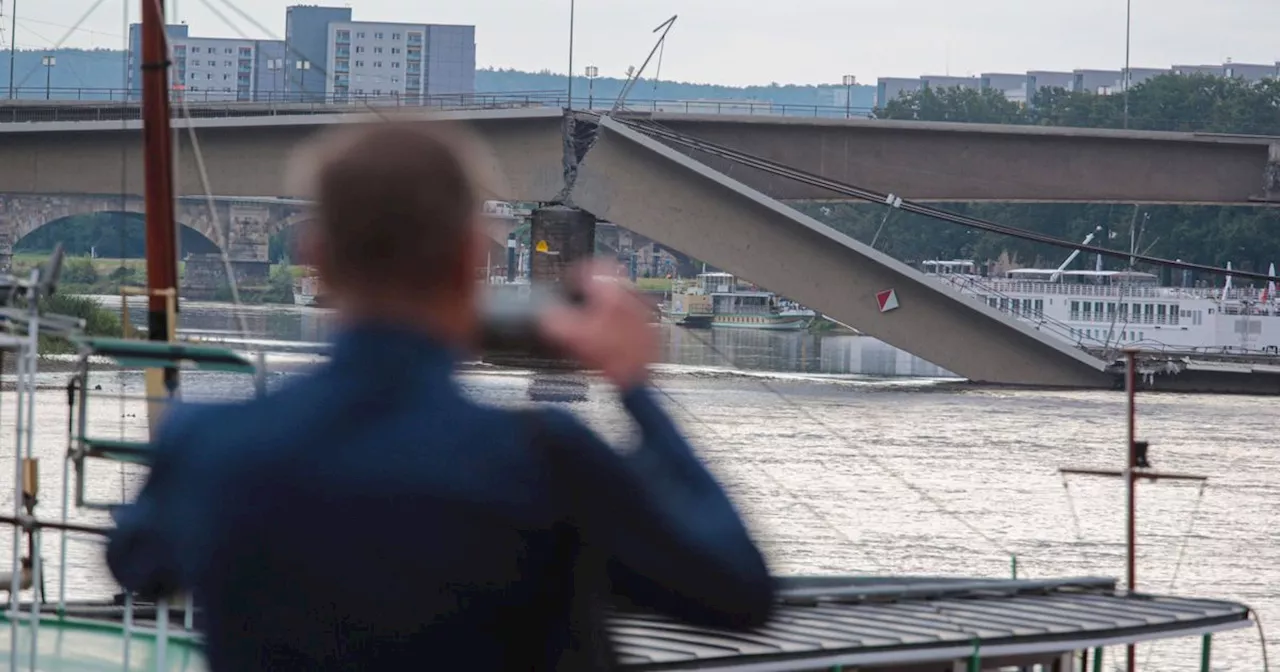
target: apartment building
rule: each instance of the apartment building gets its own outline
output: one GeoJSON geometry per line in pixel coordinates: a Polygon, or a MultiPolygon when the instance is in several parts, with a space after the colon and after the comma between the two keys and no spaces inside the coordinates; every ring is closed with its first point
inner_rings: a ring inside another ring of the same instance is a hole
{"type": "MultiPolygon", "coordinates": [[[[166,26],[174,57],[171,72],[174,89],[194,100],[263,101],[271,100],[343,101],[355,98],[396,98],[414,104],[433,96],[474,93],[475,69],[475,27],[469,26],[354,21],[351,8],[299,5],[286,8],[285,37],[283,41],[191,36],[187,24],[166,26]]],[[[130,65],[127,84],[133,98],[139,97],[141,85],[140,50],[140,24],[130,26],[130,65]]]]}
{"type": "MultiPolygon", "coordinates": [[[[1009,100],[1029,103],[1037,92],[1048,87],[1106,95],[1124,91],[1124,70],[1077,69],[1071,72],[1045,71],[1029,71],[1024,74],[998,73],[984,73],[977,77],[944,77],[926,75],[918,78],[903,78],[887,77],[878,79],[876,103],[880,107],[903,93],[918,91],[924,88],[947,88],[956,87],[1000,90],[1009,100]]],[[[1240,78],[1250,82],[1257,82],[1270,78],[1280,78],[1280,64],[1240,64],[1229,62],[1219,65],[1176,65],[1169,68],[1129,68],[1130,85],[1135,86],[1159,76],[1169,74],[1189,75],[1194,74],[1240,78]]]]}
{"type": "Polygon", "coordinates": [[[365,97],[397,97],[414,104],[429,96],[474,93],[475,52],[474,27],[394,23],[352,22],[334,22],[329,25],[327,70],[334,74],[327,87],[329,95],[339,101],[365,97]]]}
{"type": "MultiPolygon", "coordinates": [[[[166,29],[173,56],[170,72],[171,88],[176,91],[182,91],[187,98],[194,100],[249,101],[256,99],[261,83],[257,75],[262,66],[259,54],[283,49],[283,43],[259,40],[191,37],[188,25],[168,25],[166,29]]],[[[132,24],[129,31],[130,46],[129,69],[126,84],[132,98],[140,98],[141,80],[141,63],[140,24],[132,24]]]]}

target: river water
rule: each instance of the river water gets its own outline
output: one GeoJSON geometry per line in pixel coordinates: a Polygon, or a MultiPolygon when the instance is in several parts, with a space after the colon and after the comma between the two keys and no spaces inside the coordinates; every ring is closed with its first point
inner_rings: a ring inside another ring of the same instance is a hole
{"type": "MultiPolygon", "coordinates": [[[[1123,395],[1109,392],[1011,391],[955,385],[946,371],[866,337],[734,330],[692,331],[663,326],[665,363],[655,378],[664,402],[742,508],[777,573],[897,573],[1007,577],[1015,553],[1021,577],[1124,576],[1123,482],[1075,477],[1064,485],[1059,466],[1118,468],[1123,462],[1125,428],[1123,395]]],[[[1275,400],[1251,397],[1148,395],[1139,398],[1139,437],[1150,441],[1152,461],[1160,469],[1209,475],[1209,485],[1139,485],[1139,588],[1151,591],[1243,601],[1257,609],[1265,623],[1280,623],[1280,562],[1280,454],[1275,449],[1275,400]]],[[[604,435],[624,442],[631,427],[605,384],[572,374],[550,375],[480,366],[459,374],[460,383],[479,400],[512,405],[554,394],[604,435]]],[[[270,357],[275,382],[315,359],[304,351],[332,333],[332,317],[320,310],[278,306],[241,308],[252,339],[296,351],[270,357]]],[[[66,373],[45,373],[35,410],[42,490],[39,516],[59,515],[67,430],[66,373]]],[[[140,373],[104,369],[91,382],[102,387],[90,404],[92,434],[141,440],[147,433],[140,403],[121,396],[142,394],[140,373]]],[[[67,591],[71,597],[101,597],[111,592],[98,543],[77,538],[67,545],[67,591]]],[[[1257,631],[1242,630],[1215,637],[1213,670],[1263,670],[1257,631]]],[[[1198,670],[1198,640],[1175,640],[1139,648],[1139,670],[1198,670]]],[[[117,500],[138,488],[143,471],[104,463],[89,468],[87,493],[94,500],[117,500]]],[[[185,303],[181,327],[210,334],[233,332],[240,327],[231,307],[218,304],[185,303]]],[[[183,379],[188,398],[220,398],[250,394],[251,382],[235,375],[193,373],[183,379]]],[[[0,506],[12,506],[13,418],[12,396],[4,396],[0,424],[0,506]]],[[[61,567],[57,537],[44,540],[49,573],[61,567]]],[[[72,520],[105,525],[105,514],[74,512],[72,520]]],[[[7,568],[11,554],[7,533],[0,536],[0,562],[7,568]]],[[[1108,652],[1108,668],[1122,658],[1118,650],[1108,652]]]]}

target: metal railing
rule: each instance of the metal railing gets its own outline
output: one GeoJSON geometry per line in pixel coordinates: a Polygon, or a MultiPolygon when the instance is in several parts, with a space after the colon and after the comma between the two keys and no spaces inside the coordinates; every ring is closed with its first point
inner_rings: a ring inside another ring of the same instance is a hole
{"type": "MultiPolygon", "coordinates": [[[[441,110],[547,108],[564,109],[568,104],[566,93],[558,91],[539,91],[419,95],[399,94],[272,92],[253,94],[222,90],[188,90],[174,90],[171,95],[175,116],[182,116],[184,107],[190,109],[191,116],[203,118],[348,113],[366,112],[371,108],[419,108],[441,110]]],[[[136,120],[140,118],[140,90],[89,88],[20,88],[13,97],[0,102],[0,123],[51,121],[101,121],[136,120]]],[[[630,112],[824,118],[870,118],[872,109],[835,106],[779,104],[763,101],[672,100],[629,100],[624,109],[630,112]]],[[[604,111],[612,108],[613,98],[574,96],[574,109],[604,111]]]]}

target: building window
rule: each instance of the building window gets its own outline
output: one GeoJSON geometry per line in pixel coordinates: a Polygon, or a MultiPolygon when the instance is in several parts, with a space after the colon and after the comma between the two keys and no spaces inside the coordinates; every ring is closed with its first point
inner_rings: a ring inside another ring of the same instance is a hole
{"type": "Polygon", "coordinates": [[[376,68],[381,68],[382,66],[382,62],[380,61],[375,61],[372,65],[376,68]]]}
{"type": "Polygon", "coordinates": [[[233,51],[232,48],[228,47],[224,49],[224,53],[226,54],[230,54],[234,52],[233,51]]]}
{"type": "Polygon", "coordinates": [[[200,64],[200,60],[196,59],[195,59],[190,63],[194,66],[199,66],[200,64]]]}
{"type": "Polygon", "coordinates": [[[384,34],[380,32],[376,32],[378,33],[375,33],[374,38],[379,40],[384,39],[384,34]]]}
{"type": "Polygon", "coordinates": [[[399,68],[401,64],[397,61],[398,62],[392,62],[391,67],[394,68],[398,69],[399,68]]]}
{"type": "Polygon", "coordinates": [[[401,38],[401,34],[399,33],[392,33],[392,40],[400,40],[401,38]]]}
{"type": "Polygon", "coordinates": [[[379,54],[383,53],[383,48],[381,47],[374,47],[374,52],[375,54],[379,54]]]}
{"type": "Polygon", "coordinates": [[[223,78],[224,81],[229,79],[230,75],[229,74],[225,74],[224,73],[223,78]]]}
{"type": "Polygon", "coordinates": [[[213,73],[207,73],[205,78],[210,80],[213,79],[213,73]]]}
{"type": "Polygon", "coordinates": [[[363,32],[357,32],[357,35],[356,33],[357,38],[362,39],[366,37],[366,34],[363,32]]]}
{"type": "Polygon", "coordinates": [[[396,47],[392,47],[390,53],[395,54],[397,54],[402,53],[401,52],[400,48],[396,47]]]}
{"type": "Polygon", "coordinates": [[[376,89],[372,92],[374,96],[380,96],[382,95],[382,91],[377,89],[376,89]]]}
{"type": "Polygon", "coordinates": [[[362,60],[359,60],[355,61],[355,67],[364,67],[364,63],[362,60]]]}
{"type": "Polygon", "coordinates": [[[355,50],[357,54],[358,53],[363,53],[365,50],[364,46],[356,46],[355,50]]]}
{"type": "Polygon", "coordinates": [[[389,79],[391,79],[391,83],[400,83],[400,78],[396,76],[393,76],[389,79]]]}
{"type": "Polygon", "coordinates": [[[229,61],[224,61],[224,67],[231,67],[233,66],[233,62],[228,60],[229,61]]]}

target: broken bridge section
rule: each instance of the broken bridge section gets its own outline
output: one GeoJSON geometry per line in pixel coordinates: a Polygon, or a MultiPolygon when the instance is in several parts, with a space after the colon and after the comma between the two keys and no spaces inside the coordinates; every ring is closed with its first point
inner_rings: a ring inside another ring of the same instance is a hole
{"type": "Polygon", "coordinates": [[[801,302],[872,336],[976,382],[1032,386],[1111,387],[1114,379],[1099,360],[934,281],[918,271],[609,118],[601,116],[595,141],[577,168],[570,194],[574,205],[801,302]]]}

